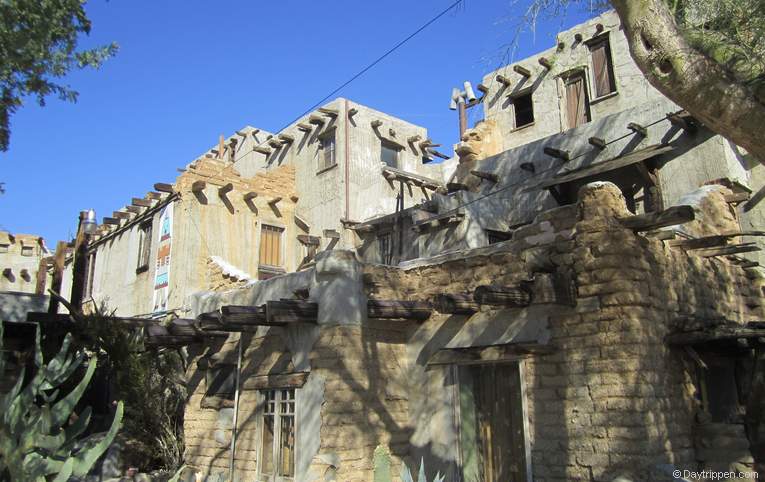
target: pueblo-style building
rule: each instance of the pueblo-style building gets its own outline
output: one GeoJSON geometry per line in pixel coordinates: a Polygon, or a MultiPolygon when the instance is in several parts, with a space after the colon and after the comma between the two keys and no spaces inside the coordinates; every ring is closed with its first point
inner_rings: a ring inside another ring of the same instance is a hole
{"type": "Polygon", "coordinates": [[[174,184],[162,184],[95,226],[84,222],[60,289],[78,303],[105,304],[124,317],[164,318],[166,323],[146,326],[147,346],[185,346],[191,359],[187,375],[190,396],[185,411],[186,464],[201,477],[223,472],[235,480],[360,482],[373,480],[373,452],[379,444],[390,447],[394,468],[424,460],[429,477],[439,471],[451,482],[671,480],[672,470],[753,470],[765,461],[763,345],[763,275],[760,264],[762,166],[650,87],[631,60],[617,16],[611,11],[559,34],[552,49],[485,75],[474,94],[470,85],[452,96],[463,117],[468,109],[483,109],[485,119],[464,132],[452,158],[437,152],[425,129],[344,99],[336,99],[278,134],[247,127],[188,165],[174,184]]]}

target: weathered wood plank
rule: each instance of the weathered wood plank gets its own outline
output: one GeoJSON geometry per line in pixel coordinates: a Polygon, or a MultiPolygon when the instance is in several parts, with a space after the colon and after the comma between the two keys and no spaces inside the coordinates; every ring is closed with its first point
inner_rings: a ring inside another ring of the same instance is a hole
{"type": "Polygon", "coordinates": [[[674,225],[681,224],[695,220],[695,214],[693,208],[687,205],[681,206],[674,206],[662,211],[631,216],[619,219],[620,223],[625,227],[637,231],[648,231],[674,225]]]}
{"type": "Polygon", "coordinates": [[[152,201],[150,200],[138,198],[132,198],[131,203],[133,205],[147,208],[152,206],[152,201]]]}
{"type": "Polygon", "coordinates": [[[171,194],[175,192],[174,191],[172,184],[162,183],[156,183],[153,188],[157,191],[171,194]]]}
{"type": "Polygon", "coordinates": [[[765,336],[765,329],[741,325],[726,324],[728,325],[721,325],[702,330],[678,332],[669,335],[665,337],[665,343],[672,345],[690,345],[715,341],[757,338],[765,336]]]}
{"type": "Polygon", "coordinates": [[[240,387],[244,390],[255,390],[279,388],[301,388],[307,380],[309,372],[295,372],[293,373],[257,376],[246,378],[240,387]]]}
{"type": "Polygon", "coordinates": [[[317,303],[303,300],[282,300],[278,301],[266,301],[266,323],[273,325],[282,325],[299,322],[316,323],[318,314],[318,307],[317,303]]]}
{"type": "Polygon", "coordinates": [[[469,315],[479,311],[480,305],[474,301],[473,295],[469,294],[439,294],[434,298],[433,305],[438,312],[448,314],[469,315]]]}
{"type": "Polygon", "coordinates": [[[446,348],[439,350],[428,360],[427,365],[434,365],[457,364],[464,365],[488,363],[495,363],[505,361],[514,361],[523,358],[536,355],[544,355],[553,353],[557,350],[554,346],[535,343],[515,343],[513,344],[482,346],[463,348],[446,348]]]}
{"type": "Polygon", "coordinates": [[[711,257],[732,255],[736,254],[759,251],[762,249],[754,243],[743,243],[739,244],[712,248],[704,248],[692,251],[695,254],[702,257],[711,257]]]}

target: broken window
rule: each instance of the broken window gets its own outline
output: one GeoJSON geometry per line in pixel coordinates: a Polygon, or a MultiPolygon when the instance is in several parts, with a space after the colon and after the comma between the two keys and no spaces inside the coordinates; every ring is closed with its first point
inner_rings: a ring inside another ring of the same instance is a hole
{"type": "Polygon", "coordinates": [[[519,128],[534,123],[534,117],[532,95],[530,91],[529,92],[515,96],[512,100],[514,110],[515,128],[519,128]]]}
{"type": "Polygon", "coordinates": [[[389,166],[394,168],[398,168],[399,160],[398,160],[400,148],[394,144],[383,141],[381,144],[381,162],[389,166]]]}
{"type": "Polygon", "coordinates": [[[151,244],[152,226],[151,222],[147,222],[140,225],[139,230],[138,255],[138,260],[136,272],[142,272],[148,270],[151,248],[151,244]]]}
{"type": "Polygon", "coordinates": [[[336,164],[336,147],[335,132],[334,129],[321,135],[319,139],[319,161],[318,170],[321,171],[330,168],[336,164]]]}
{"type": "Polygon", "coordinates": [[[593,79],[596,98],[607,95],[616,91],[616,85],[613,67],[613,63],[609,40],[606,36],[597,39],[590,43],[589,46],[591,52],[593,69],[593,79]]]}
{"type": "Polygon", "coordinates": [[[262,225],[261,232],[259,258],[259,266],[258,279],[267,279],[284,272],[282,265],[283,264],[282,247],[282,238],[283,228],[269,225],[262,225]]]}
{"type": "Polygon", "coordinates": [[[381,233],[378,237],[378,251],[380,259],[380,263],[388,265],[392,264],[393,254],[392,232],[385,233],[381,233]]]}
{"type": "Polygon", "coordinates": [[[591,120],[589,104],[589,100],[587,92],[584,72],[579,71],[568,75],[564,80],[566,99],[566,114],[569,129],[585,124],[591,120]]]}
{"type": "Polygon", "coordinates": [[[263,399],[261,422],[261,433],[259,450],[258,481],[263,482],[278,482],[292,480],[295,472],[295,440],[296,436],[295,411],[295,389],[271,389],[260,391],[263,399]]]}

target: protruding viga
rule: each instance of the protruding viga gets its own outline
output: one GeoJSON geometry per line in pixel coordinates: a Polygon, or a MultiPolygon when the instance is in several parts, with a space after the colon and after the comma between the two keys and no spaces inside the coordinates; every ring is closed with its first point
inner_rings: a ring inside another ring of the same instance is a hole
{"type": "Polygon", "coordinates": [[[466,130],[461,139],[461,142],[457,144],[455,151],[459,157],[459,163],[470,162],[483,159],[498,154],[501,150],[501,143],[498,134],[495,120],[485,120],[477,123],[475,127],[466,130]]]}

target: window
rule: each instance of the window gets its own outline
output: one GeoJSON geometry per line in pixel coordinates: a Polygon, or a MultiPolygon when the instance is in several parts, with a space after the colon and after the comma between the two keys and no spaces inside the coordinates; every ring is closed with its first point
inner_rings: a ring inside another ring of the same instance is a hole
{"type": "Polygon", "coordinates": [[[260,392],[263,398],[263,407],[261,421],[261,434],[258,461],[258,482],[280,482],[293,480],[295,469],[295,435],[296,431],[295,418],[295,389],[268,389],[260,392]]]}
{"type": "Polygon", "coordinates": [[[587,93],[584,72],[577,72],[568,76],[564,79],[566,98],[566,113],[569,128],[573,128],[584,124],[590,121],[589,99],[587,93]]]}
{"type": "Polygon", "coordinates": [[[319,148],[318,155],[319,161],[318,170],[321,171],[330,168],[336,164],[336,148],[335,131],[333,130],[322,135],[319,139],[319,148]]]}
{"type": "Polygon", "coordinates": [[[533,123],[534,119],[533,104],[531,91],[530,92],[514,97],[513,100],[515,123],[515,128],[519,128],[533,123]]]}
{"type": "Polygon", "coordinates": [[[261,232],[259,259],[259,268],[258,279],[267,279],[279,274],[283,273],[282,262],[282,238],[283,228],[267,225],[262,225],[261,232]]]}
{"type": "Polygon", "coordinates": [[[7,253],[9,250],[9,245],[7,244],[0,244],[0,253],[7,253]]]}
{"type": "Polygon", "coordinates": [[[486,229],[486,233],[488,240],[488,244],[493,244],[508,240],[512,238],[512,233],[494,230],[486,229]]]}
{"type": "Polygon", "coordinates": [[[152,226],[151,222],[147,222],[140,225],[139,230],[138,257],[138,262],[136,272],[143,272],[148,270],[151,250],[151,242],[152,226]]]}
{"type": "Polygon", "coordinates": [[[607,95],[616,91],[616,86],[613,68],[613,64],[609,39],[605,37],[594,41],[590,45],[590,49],[592,58],[593,72],[593,79],[595,90],[595,97],[601,97],[607,95]]]}
{"type": "Polygon", "coordinates": [[[33,256],[34,254],[34,247],[32,246],[22,246],[22,248],[21,252],[22,256],[33,256]]]}
{"type": "Polygon", "coordinates": [[[394,144],[383,141],[381,144],[381,162],[389,166],[394,168],[398,168],[398,159],[400,148],[394,144]]]}
{"type": "Polygon", "coordinates": [[[383,233],[378,236],[378,249],[381,263],[388,265],[392,264],[393,252],[392,235],[391,231],[387,233],[383,233]]]}

